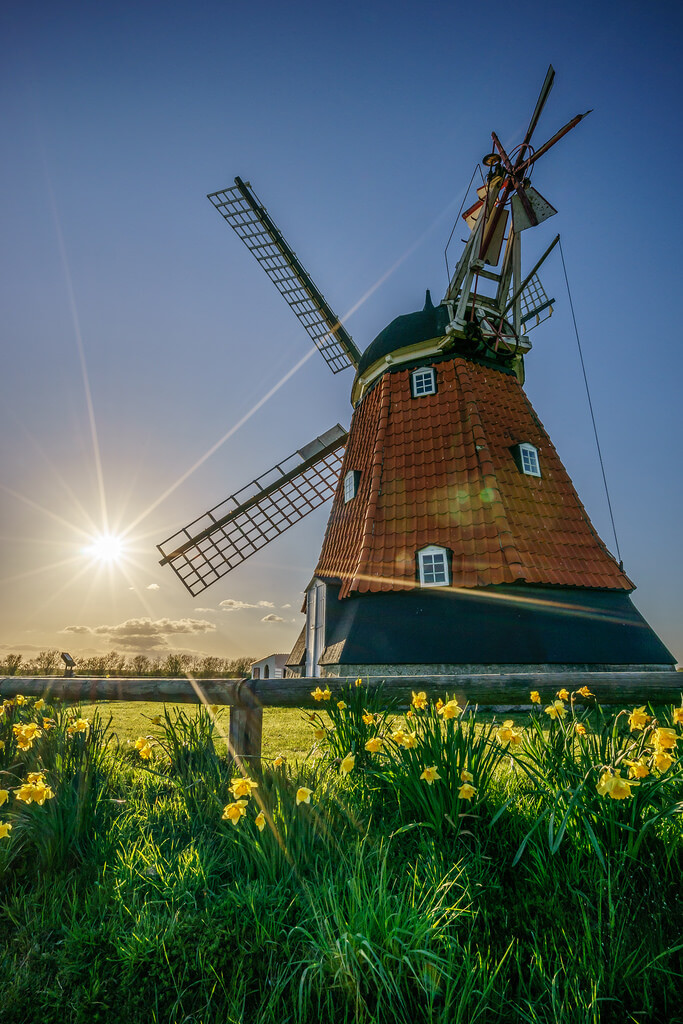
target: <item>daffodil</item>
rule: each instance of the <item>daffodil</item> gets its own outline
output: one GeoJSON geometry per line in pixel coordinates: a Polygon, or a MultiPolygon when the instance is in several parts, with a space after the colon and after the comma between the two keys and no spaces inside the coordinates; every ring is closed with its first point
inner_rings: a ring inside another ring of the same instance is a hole
{"type": "Polygon", "coordinates": [[[35,706],[35,710],[39,711],[43,709],[46,705],[46,703],[44,699],[43,698],[39,698],[35,703],[34,708],[35,706]]]}
{"type": "Polygon", "coordinates": [[[585,736],[587,733],[586,727],[581,723],[577,722],[574,727],[576,734],[580,736],[585,736]]]}
{"type": "Polygon", "coordinates": [[[54,797],[54,793],[50,787],[45,785],[42,781],[38,783],[26,782],[16,789],[16,798],[21,801],[28,804],[34,802],[42,806],[45,801],[54,797]]]}
{"type": "Polygon", "coordinates": [[[655,747],[659,750],[669,750],[674,749],[679,738],[675,731],[671,728],[660,727],[655,729],[653,739],[655,747]]]}
{"type": "Polygon", "coordinates": [[[629,766],[629,777],[635,779],[645,778],[650,774],[647,765],[643,759],[638,760],[625,760],[625,764],[629,766]]]}
{"type": "Polygon", "coordinates": [[[569,701],[570,697],[568,690],[565,688],[561,688],[558,692],[558,698],[563,701],[569,701]]]}
{"type": "Polygon", "coordinates": [[[355,684],[353,684],[357,687],[360,687],[362,684],[362,680],[360,677],[355,680],[355,684]]]}
{"type": "Polygon", "coordinates": [[[546,714],[548,714],[551,719],[556,720],[564,717],[566,713],[566,708],[562,700],[559,699],[554,701],[544,709],[546,714]]]}
{"type": "Polygon", "coordinates": [[[331,696],[331,692],[328,686],[324,691],[318,685],[315,690],[311,692],[311,696],[317,701],[326,701],[330,700],[331,696]]]}
{"type": "Polygon", "coordinates": [[[369,739],[365,744],[365,749],[369,752],[374,753],[378,753],[381,749],[383,745],[383,740],[380,736],[376,736],[369,739]]]}
{"type": "Polygon", "coordinates": [[[229,820],[235,828],[239,823],[242,817],[246,816],[246,800],[238,800],[232,803],[228,804],[224,807],[222,818],[225,820],[229,820]]]}
{"type": "Polygon", "coordinates": [[[346,710],[347,706],[347,705],[345,701],[341,700],[337,702],[337,706],[340,711],[346,710]]]}
{"type": "Polygon", "coordinates": [[[87,720],[80,718],[76,718],[67,728],[67,733],[72,736],[78,733],[82,733],[87,732],[90,724],[87,720]]]}
{"type": "Polygon", "coordinates": [[[633,709],[628,718],[629,727],[631,732],[632,731],[644,729],[650,721],[652,717],[645,712],[645,706],[641,706],[633,709]]]}
{"type": "Polygon", "coordinates": [[[25,704],[27,702],[27,698],[22,695],[17,695],[15,698],[15,702],[17,706],[21,706],[25,704]]]}
{"type": "Polygon", "coordinates": [[[4,838],[9,836],[9,833],[13,826],[9,823],[1,822],[0,820],[0,838],[4,838]]]}
{"type": "Polygon", "coordinates": [[[42,725],[44,730],[47,731],[55,727],[56,723],[54,719],[46,717],[42,717],[42,725]]]}
{"type": "Polygon", "coordinates": [[[454,718],[462,714],[463,709],[458,704],[457,700],[453,699],[446,703],[440,708],[438,709],[438,713],[446,720],[454,718]]]}
{"type": "Polygon", "coordinates": [[[311,800],[312,790],[306,787],[299,787],[296,794],[296,804],[299,805],[302,803],[310,804],[311,800]]]}
{"type": "Polygon", "coordinates": [[[402,746],[406,749],[414,749],[417,745],[417,736],[415,732],[406,732],[403,739],[402,746]]]}
{"type": "Polygon", "coordinates": [[[233,796],[236,800],[243,797],[249,798],[253,789],[258,788],[258,783],[247,777],[236,777],[230,784],[229,789],[233,796]]]}
{"type": "Polygon", "coordinates": [[[437,712],[440,712],[443,707],[444,707],[444,701],[440,698],[438,698],[435,705],[437,712]]]}
{"type": "Polygon", "coordinates": [[[441,778],[435,765],[424,769],[420,776],[420,780],[425,780],[430,786],[434,781],[442,779],[441,778]]]}
{"type": "Polygon", "coordinates": [[[671,767],[674,762],[673,758],[667,751],[661,750],[657,750],[654,755],[654,762],[655,766],[660,772],[664,773],[671,767]]]}
{"type": "Polygon", "coordinates": [[[471,800],[476,793],[476,789],[470,783],[466,782],[459,787],[458,791],[458,795],[460,799],[467,800],[471,800]]]}
{"type": "Polygon", "coordinates": [[[539,692],[534,690],[535,691],[531,691],[530,696],[532,703],[539,704],[541,703],[541,698],[539,692]]]}
{"type": "Polygon", "coordinates": [[[273,759],[273,766],[276,768],[281,768],[285,761],[285,757],[280,754],[273,759]]]}
{"type": "Polygon", "coordinates": [[[416,694],[414,690],[412,693],[412,705],[416,708],[422,710],[427,707],[427,697],[425,691],[421,691],[416,694]]]}
{"type": "Polygon", "coordinates": [[[316,728],[314,731],[314,736],[316,740],[321,740],[325,738],[326,734],[326,728],[316,728]]]}
{"type": "Polygon", "coordinates": [[[263,811],[260,811],[257,815],[255,819],[255,825],[261,833],[265,828],[266,822],[265,816],[263,811]]]}
{"type": "Polygon", "coordinates": [[[586,685],[584,685],[576,691],[579,695],[585,698],[590,698],[595,696],[589,689],[586,685]]]}
{"type": "Polygon", "coordinates": [[[34,772],[28,773],[27,778],[27,783],[34,785],[42,785],[44,782],[44,778],[45,774],[43,770],[39,772],[34,772]]]}
{"type": "Polygon", "coordinates": [[[502,725],[497,731],[496,737],[501,744],[515,746],[519,745],[522,741],[521,731],[514,729],[513,724],[513,720],[505,720],[502,725]]]}
{"type": "Polygon", "coordinates": [[[4,789],[0,789],[0,807],[8,800],[9,796],[9,791],[4,789]]]}
{"type": "Polygon", "coordinates": [[[369,726],[373,724],[375,720],[374,714],[364,709],[364,712],[362,716],[362,720],[364,724],[369,726]]]}
{"type": "Polygon", "coordinates": [[[355,765],[355,757],[350,751],[340,763],[340,770],[344,775],[348,775],[353,769],[355,765]]]}
{"type": "Polygon", "coordinates": [[[163,722],[162,716],[158,715],[151,717],[151,719],[152,723],[156,726],[161,726],[163,722]]]}
{"type": "Polygon", "coordinates": [[[673,725],[683,725],[683,707],[680,707],[673,709],[673,725]]]}
{"type": "Polygon", "coordinates": [[[392,741],[398,745],[403,745],[405,737],[405,732],[400,728],[392,733],[390,737],[392,741]]]}
{"type": "Polygon", "coordinates": [[[463,769],[460,774],[461,782],[465,783],[467,782],[471,783],[473,780],[473,774],[466,769],[463,769]]]}
{"type": "Polygon", "coordinates": [[[632,780],[622,779],[620,770],[613,773],[608,769],[602,775],[596,787],[599,795],[604,796],[608,795],[612,800],[624,799],[632,796],[631,787],[640,784],[632,780]]]}

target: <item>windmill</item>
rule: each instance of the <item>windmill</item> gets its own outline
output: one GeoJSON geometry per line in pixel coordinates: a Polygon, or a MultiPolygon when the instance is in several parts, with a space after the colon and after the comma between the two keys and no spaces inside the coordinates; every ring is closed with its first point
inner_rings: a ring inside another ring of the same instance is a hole
{"type": "Polygon", "coordinates": [[[480,182],[463,217],[470,233],[442,301],[435,307],[428,291],[423,309],[395,318],[362,354],[253,191],[241,178],[208,198],[250,250],[302,324],[334,374],[352,366],[355,372],[351,395],[353,415],[349,431],[335,425],[158,545],[162,565],[169,565],[194,597],[335,495],[319,561],[305,596],[306,623],[288,662],[289,674],[346,676],[568,667],[661,667],[674,661],[628,597],[634,586],[595,531],[552,444],[522,389],[530,331],[552,315],[552,306],[537,273],[559,239],[557,235],[527,274],[522,276],[521,236],[557,212],[529,180],[540,158],[587,115],[579,114],[536,149],[531,141],[554,81],[550,66],[523,140],[508,154],[494,131],[491,152],[483,157],[480,182]]]}

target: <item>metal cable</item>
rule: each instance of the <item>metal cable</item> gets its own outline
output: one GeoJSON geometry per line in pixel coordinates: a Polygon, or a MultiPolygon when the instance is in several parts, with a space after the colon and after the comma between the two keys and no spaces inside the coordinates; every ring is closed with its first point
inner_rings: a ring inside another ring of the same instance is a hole
{"type": "Polygon", "coordinates": [[[459,222],[460,217],[470,189],[478,169],[483,182],[483,177],[481,173],[480,165],[476,164],[469,183],[464,193],[460,208],[454,222],[444,253],[447,275],[447,291],[450,284],[451,279],[447,253],[454,233],[459,222]]]}
{"type": "Polygon", "coordinates": [[[593,408],[592,402],[578,329],[561,240],[560,238],[559,246],[565,280],[578,349],[593,428],[606,496],[620,569],[623,569],[623,562],[621,556],[610,496],[593,408]]]}

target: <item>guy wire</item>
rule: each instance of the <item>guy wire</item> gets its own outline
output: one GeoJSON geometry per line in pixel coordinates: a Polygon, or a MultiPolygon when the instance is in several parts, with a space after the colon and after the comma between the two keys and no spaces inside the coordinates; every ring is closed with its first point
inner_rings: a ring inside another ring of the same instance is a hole
{"type": "Polygon", "coordinates": [[[595,439],[607,501],[620,569],[623,569],[623,562],[621,556],[610,496],[598,434],[591,396],[574,308],[567,272],[561,239],[559,245],[565,280],[578,349],[595,439]]]}

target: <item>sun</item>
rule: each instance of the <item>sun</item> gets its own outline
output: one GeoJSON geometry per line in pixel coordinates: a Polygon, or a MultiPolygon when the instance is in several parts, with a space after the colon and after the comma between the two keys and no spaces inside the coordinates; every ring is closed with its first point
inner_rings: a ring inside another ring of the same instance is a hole
{"type": "Polygon", "coordinates": [[[91,545],[88,545],[85,549],[85,553],[89,555],[95,561],[106,563],[118,563],[122,561],[125,553],[124,542],[122,537],[114,534],[102,534],[92,539],[91,545]]]}

